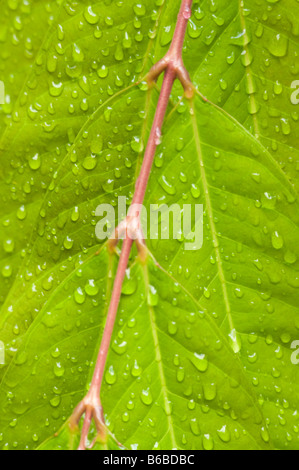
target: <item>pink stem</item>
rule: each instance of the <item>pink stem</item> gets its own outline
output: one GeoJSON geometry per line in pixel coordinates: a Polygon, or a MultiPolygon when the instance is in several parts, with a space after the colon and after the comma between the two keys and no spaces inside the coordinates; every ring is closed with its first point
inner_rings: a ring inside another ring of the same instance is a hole
{"type": "Polygon", "coordinates": [[[174,81],[176,77],[176,71],[167,68],[165,75],[153,124],[142,164],[141,170],[139,175],[133,200],[133,204],[142,204],[144,200],[146,190],[155,154],[161,132],[162,127],[174,81]]]}
{"type": "MultiPolygon", "coordinates": [[[[142,204],[144,199],[156,149],[159,144],[159,138],[167,108],[173,85],[177,74],[174,62],[174,67],[169,66],[166,70],[160,95],[155,116],[144,157],[132,204],[142,204]]],[[[128,234],[124,241],[114,285],[101,345],[91,385],[92,389],[100,393],[101,386],[112,335],[121,295],[122,286],[125,276],[133,241],[128,234]]],[[[182,0],[182,2],[174,35],[170,50],[172,55],[177,59],[181,58],[182,50],[188,21],[191,15],[191,9],[193,0],[182,0]]]]}
{"type": "Polygon", "coordinates": [[[110,346],[111,339],[113,331],[118,308],[120,300],[122,287],[128,263],[133,241],[129,236],[126,236],[123,243],[122,250],[116,276],[114,283],[113,290],[109,307],[106,323],[100,348],[94,373],[91,385],[93,392],[99,395],[101,387],[106,361],[110,346]]]}
{"type": "Polygon", "coordinates": [[[182,0],[181,6],[174,34],[170,48],[170,51],[174,53],[174,55],[181,57],[183,48],[186,31],[189,20],[191,16],[191,11],[193,0],[182,0]]]}
{"type": "Polygon", "coordinates": [[[177,75],[176,68],[176,60],[181,58],[185,35],[188,22],[191,15],[191,9],[193,0],[183,0],[181,6],[175,31],[169,52],[173,57],[174,62],[172,68],[171,64],[166,70],[164,79],[155,116],[150,135],[144,157],[143,163],[138,180],[133,200],[133,204],[142,204],[144,200],[146,190],[158,142],[158,137],[161,133],[162,126],[166,112],[173,85],[177,75]]]}
{"type": "MultiPolygon", "coordinates": [[[[164,60],[160,61],[162,68],[157,71],[154,66],[154,78],[165,69],[165,74],[154,119],[146,149],[139,177],[137,182],[131,208],[134,205],[142,205],[143,203],[152,167],[156,149],[160,142],[161,131],[173,85],[176,78],[180,79],[185,89],[186,97],[190,91],[190,80],[187,72],[183,65],[182,56],[182,52],[188,21],[191,15],[191,9],[193,0],[182,0],[181,6],[171,46],[164,60]]],[[[88,394],[75,410],[71,420],[71,424],[77,424],[85,410],[85,419],[79,449],[85,448],[88,432],[91,422],[92,416],[98,416],[98,420],[97,427],[99,427],[102,420],[102,410],[100,402],[100,392],[112,335],[120,301],[122,288],[133,242],[133,238],[127,226],[119,263],[111,297],[106,323],[98,356],[90,388],[88,394]]],[[[140,251],[141,256],[140,240],[137,238],[137,245],[140,251]]],[[[140,215],[135,213],[131,218],[135,218],[140,215]]]]}

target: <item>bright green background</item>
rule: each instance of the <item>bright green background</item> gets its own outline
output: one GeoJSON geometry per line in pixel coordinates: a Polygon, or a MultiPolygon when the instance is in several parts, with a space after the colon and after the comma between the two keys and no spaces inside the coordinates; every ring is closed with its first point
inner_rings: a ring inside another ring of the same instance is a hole
{"type": "MultiPolygon", "coordinates": [[[[291,343],[299,339],[298,154],[298,110],[291,102],[291,83],[299,78],[298,39],[299,2],[293,0],[195,0],[184,49],[184,61],[197,88],[215,104],[204,103],[198,95],[192,102],[180,102],[182,88],[176,83],[146,198],[147,204],[204,204],[204,247],[198,252],[184,252],[184,241],[148,241],[151,256],[145,267],[133,261],[127,276],[106,371],[102,399],[108,426],[122,444],[133,449],[299,449],[299,366],[291,364],[291,343]]],[[[0,447],[4,449],[67,448],[67,428],[56,439],[47,441],[61,427],[88,388],[104,324],[117,262],[95,238],[95,208],[101,203],[116,203],[118,195],[130,202],[158,98],[158,90],[134,85],[166,51],[171,41],[180,0],[58,2],[1,0],[0,39],[0,78],[6,86],[6,104],[1,106],[0,261],[0,339],[6,345],[6,365],[0,368],[0,447]]]]}

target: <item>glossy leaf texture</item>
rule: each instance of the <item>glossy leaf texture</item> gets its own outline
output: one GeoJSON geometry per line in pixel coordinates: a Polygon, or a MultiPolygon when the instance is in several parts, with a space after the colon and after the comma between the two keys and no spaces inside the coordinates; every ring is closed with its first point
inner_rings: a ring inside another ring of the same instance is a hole
{"type": "MultiPolygon", "coordinates": [[[[299,449],[299,366],[292,363],[292,342],[299,340],[298,155],[298,110],[291,101],[292,83],[299,76],[297,0],[209,0],[195,1],[184,47],[184,62],[198,91],[209,99],[206,103],[198,94],[190,101],[183,99],[180,83],[175,84],[147,192],[146,204],[204,204],[204,242],[201,251],[185,251],[184,240],[147,240],[150,256],[145,266],[132,256],[125,283],[102,390],[106,421],[112,434],[108,446],[138,449],[299,449]]],[[[0,366],[0,447],[4,449],[50,449],[75,447],[78,438],[70,435],[66,420],[87,391],[101,338],[118,259],[95,237],[96,207],[103,203],[117,205],[117,196],[125,196],[130,204],[161,87],[148,90],[143,78],[151,66],[167,52],[181,1],[175,0],[45,2],[2,0],[3,14],[0,21],[1,77],[7,89],[6,104],[1,107],[0,260],[1,282],[0,340],[5,344],[5,365],[0,366]]]]}

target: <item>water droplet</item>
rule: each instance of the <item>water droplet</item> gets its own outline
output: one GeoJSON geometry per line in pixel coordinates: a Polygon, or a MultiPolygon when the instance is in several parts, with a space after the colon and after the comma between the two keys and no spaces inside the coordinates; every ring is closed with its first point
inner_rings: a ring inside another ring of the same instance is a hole
{"type": "Polygon", "coordinates": [[[74,241],[73,243],[73,240],[68,236],[66,236],[63,243],[65,249],[68,250],[72,249],[74,241]]]}
{"type": "Polygon", "coordinates": [[[5,239],[3,242],[3,248],[6,253],[12,253],[14,251],[15,245],[14,240],[9,238],[10,239],[5,239]]]}
{"type": "Polygon", "coordinates": [[[93,297],[97,295],[99,291],[99,289],[95,283],[95,280],[91,279],[92,280],[89,280],[85,287],[85,291],[88,296],[92,296],[93,297]]]}
{"type": "Polygon", "coordinates": [[[59,396],[56,396],[50,400],[50,405],[55,408],[56,408],[60,405],[61,399],[59,396]]]}
{"type": "Polygon", "coordinates": [[[112,365],[106,370],[105,377],[105,379],[107,383],[107,384],[111,385],[115,384],[115,383],[117,379],[116,374],[112,365]]]}
{"type": "Polygon", "coordinates": [[[144,150],[144,144],[142,140],[142,139],[137,136],[135,136],[131,142],[131,147],[133,151],[139,154],[140,153],[144,150]]]}
{"type": "Polygon", "coordinates": [[[84,169],[90,171],[94,169],[97,165],[97,159],[96,155],[92,154],[92,155],[85,157],[84,161],[83,161],[82,165],[84,169]]]}
{"type": "Polygon", "coordinates": [[[122,289],[122,294],[129,296],[135,293],[137,288],[137,283],[136,279],[131,277],[131,274],[129,269],[128,271],[127,269],[125,278],[122,289]]]}
{"type": "Polygon", "coordinates": [[[99,20],[99,16],[93,11],[92,6],[89,6],[85,8],[84,12],[84,16],[87,22],[92,25],[96,24],[99,20]]]}
{"type": "Polygon", "coordinates": [[[242,345],[240,337],[235,328],[230,332],[229,337],[230,344],[232,348],[232,349],[235,354],[238,354],[241,350],[242,345]]]}
{"type": "Polygon", "coordinates": [[[61,363],[60,362],[56,362],[58,363],[55,363],[54,368],[54,373],[56,377],[62,377],[64,375],[65,371],[65,370],[61,363]]]}
{"type": "Polygon", "coordinates": [[[284,245],[284,241],[281,235],[276,231],[272,233],[272,246],[277,250],[278,250],[282,249],[284,245]]]}
{"type": "Polygon", "coordinates": [[[35,171],[39,169],[41,165],[41,159],[38,153],[35,154],[35,155],[31,157],[28,161],[30,168],[35,171]]]}
{"type": "Polygon", "coordinates": [[[157,291],[155,287],[150,285],[149,287],[148,296],[148,305],[152,307],[154,307],[158,305],[158,300],[159,300],[157,291]]]}
{"type": "Polygon", "coordinates": [[[148,406],[150,406],[153,402],[153,398],[151,392],[149,388],[145,388],[147,389],[142,390],[140,397],[142,402],[143,403],[148,406]]]}
{"type": "Polygon", "coordinates": [[[166,176],[162,176],[159,180],[159,183],[163,189],[164,189],[166,193],[170,195],[174,195],[176,194],[176,190],[174,186],[170,183],[167,181],[166,176]]]}
{"type": "Polygon", "coordinates": [[[20,220],[24,220],[26,218],[27,214],[26,209],[24,205],[23,205],[18,209],[17,214],[17,218],[20,220]]]}
{"type": "Polygon", "coordinates": [[[204,397],[207,401],[212,401],[216,398],[217,392],[216,384],[212,383],[206,383],[203,385],[204,397]]]}
{"type": "Polygon", "coordinates": [[[202,441],[203,449],[207,451],[212,451],[214,448],[214,443],[213,439],[209,434],[205,434],[202,439],[202,441]]]}
{"type": "Polygon", "coordinates": [[[273,36],[272,40],[267,41],[267,47],[269,51],[273,56],[281,58],[285,56],[287,54],[289,41],[285,34],[281,34],[280,33],[273,36]]]}
{"type": "Polygon", "coordinates": [[[194,353],[194,355],[191,360],[191,361],[198,371],[202,372],[206,372],[208,368],[208,361],[205,354],[200,354],[194,353]]]}
{"type": "Polygon", "coordinates": [[[76,303],[80,305],[82,305],[85,301],[86,297],[85,293],[82,289],[81,287],[78,287],[74,293],[74,298],[76,303]]]}
{"type": "Polygon", "coordinates": [[[224,425],[221,429],[217,430],[217,433],[220,438],[223,442],[228,443],[231,439],[231,435],[229,430],[227,426],[228,425],[224,425]]]}

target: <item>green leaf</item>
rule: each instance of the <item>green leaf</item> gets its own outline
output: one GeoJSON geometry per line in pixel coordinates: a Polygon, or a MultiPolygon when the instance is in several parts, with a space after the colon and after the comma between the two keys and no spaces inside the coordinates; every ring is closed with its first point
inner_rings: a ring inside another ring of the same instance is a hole
{"type": "MultiPolygon", "coordinates": [[[[185,45],[184,61],[198,90],[212,102],[204,102],[199,95],[190,101],[181,100],[181,84],[175,85],[146,197],[146,208],[151,204],[204,204],[204,240],[202,250],[185,251],[185,240],[146,240],[151,255],[144,265],[132,257],[124,287],[101,395],[107,424],[116,441],[110,436],[109,448],[117,442],[132,449],[299,449],[298,400],[299,368],[291,362],[291,343],[299,339],[298,292],[299,285],[298,210],[298,113],[291,101],[291,85],[299,71],[297,57],[299,4],[294,1],[219,1],[215,3],[195,1],[185,45]]],[[[28,6],[10,0],[2,2],[5,14],[0,19],[0,41],[5,41],[0,63],[1,76],[11,97],[11,106],[1,107],[0,257],[1,283],[0,340],[5,343],[5,365],[0,368],[0,448],[70,448],[67,419],[88,388],[100,343],[118,259],[95,237],[96,207],[103,203],[117,205],[117,196],[126,196],[129,206],[158,99],[158,91],[136,83],[165,54],[171,40],[180,1],[112,1],[67,3],[27,2],[28,6]]]]}

